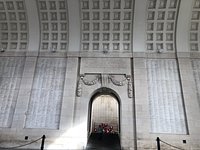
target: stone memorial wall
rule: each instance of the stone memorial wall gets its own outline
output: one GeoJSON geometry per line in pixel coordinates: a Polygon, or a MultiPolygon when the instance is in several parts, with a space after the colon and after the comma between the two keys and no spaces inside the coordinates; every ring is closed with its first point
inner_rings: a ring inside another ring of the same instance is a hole
{"type": "Polygon", "coordinates": [[[0,57],[0,127],[11,127],[13,117],[17,100],[18,92],[19,92],[20,84],[22,77],[24,66],[25,57],[0,57]]]}
{"type": "Polygon", "coordinates": [[[195,82],[197,97],[198,99],[199,105],[200,107],[200,60],[196,59],[197,60],[193,59],[192,62],[193,74],[195,82]]]}
{"type": "Polygon", "coordinates": [[[146,62],[147,68],[147,72],[148,78],[147,76],[148,84],[148,90],[149,106],[150,112],[151,128],[151,132],[156,133],[165,133],[182,134],[186,134],[187,132],[186,127],[186,123],[185,119],[183,101],[182,94],[180,86],[180,82],[176,60],[170,59],[148,59],[146,62]]]}
{"type": "MultiPolygon", "coordinates": [[[[104,122],[100,118],[110,114],[117,125],[119,133],[121,149],[128,150],[136,149],[140,150],[147,149],[156,149],[156,137],[181,149],[189,150],[194,149],[200,149],[200,59],[200,29],[200,0],[0,0],[0,139],[1,147],[12,147],[34,140],[45,134],[45,149],[85,149],[87,143],[92,122],[104,122]],[[104,101],[103,106],[107,111],[99,110],[99,103],[95,104],[94,97],[107,94],[115,95],[117,101],[112,103],[104,101]],[[98,116],[92,118],[92,109],[96,110],[94,116],[98,116]],[[28,141],[23,138],[28,135],[28,141]]],[[[38,149],[40,142],[28,145],[24,149],[38,149]]],[[[166,145],[161,144],[161,149],[172,149],[166,145]]],[[[110,117],[105,119],[109,123],[110,117]]]]}
{"type": "Polygon", "coordinates": [[[39,58],[37,64],[35,73],[33,86],[32,89],[31,96],[27,113],[26,123],[25,127],[28,128],[37,128],[58,129],[59,127],[60,116],[62,101],[63,89],[65,77],[66,60],[63,58],[39,58]]]}

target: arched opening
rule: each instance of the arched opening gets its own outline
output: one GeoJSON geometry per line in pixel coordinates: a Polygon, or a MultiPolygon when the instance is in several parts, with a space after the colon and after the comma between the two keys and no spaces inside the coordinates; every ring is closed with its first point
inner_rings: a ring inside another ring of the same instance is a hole
{"type": "Polygon", "coordinates": [[[87,149],[96,148],[116,149],[120,149],[120,140],[119,136],[120,132],[120,103],[119,99],[117,95],[113,90],[106,88],[102,88],[98,90],[97,90],[90,100],[89,108],[88,133],[89,133],[88,138],[87,149]]]}
{"type": "Polygon", "coordinates": [[[102,128],[103,132],[103,133],[108,134],[119,133],[119,106],[118,102],[115,97],[112,96],[107,94],[103,94],[98,96],[93,100],[92,104],[91,115],[91,119],[90,132],[94,133],[96,132],[100,132],[100,128],[102,128]]]}

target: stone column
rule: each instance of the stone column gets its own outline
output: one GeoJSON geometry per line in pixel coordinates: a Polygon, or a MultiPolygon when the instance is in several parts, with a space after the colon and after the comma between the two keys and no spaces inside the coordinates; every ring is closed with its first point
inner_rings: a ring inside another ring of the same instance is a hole
{"type": "Polygon", "coordinates": [[[179,61],[180,72],[182,85],[184,101],[185,105],[186,116],[187,120],[188,128],[188,134],[191,136],[187,139],[190,140],[187,142],[190,142],[194,149],[198,147],[196,146],[195,145],[197,140],[200,140],[200,136],[199,138],[200,132],[200,108],[196,92],[195,80],[194,79],[192,66],[190,58],[179,58],[178,63],[179,61]]]}
{"type": "Polygon", "coordinates": [[[76,95],[77,77],[79,66],[79,62],[78,58],[73,57],[69,57],[68,59],[67,57],[67,63],[65,81],[64,86],[63,97],[61,113],[60,122],[60,127],[59,129],[61,133],[60,137],[65,140],[64,145],[65,145],[70,149],[78,149],[82,148],[79,144],[80,144],[78,138],[77,140],[76,135],[78,131],[76,126],[74,126],[73,122],[74,119],[76,95]],[[76,147],[79,146],[81,147],[76,147]]]}
{"type": "Polygon", "coordinates": [[[80,26],[80,18],[81,18],[80,14],[79,10],[80,11],[79,3],[82,3],[78,0],[68,0],[68,7],[69,27],[69,52],[79,51],[80,49],[80,36],[81,38],[80,31],[81,27],[80,26]]]}
{"type": "Polygon", "coordinates": [[[187,52],[189,51],[189,36],[188,32],[190,31],[190,24],[191,18],[192,6],[193,2],[186,0],[181,0],[180,3],[179,13],[178,15],[177,26],[176,39],[177,51],[179,55],[180,55],[180,51],[182,55],[186,55],[182,52],[187,52]]]}
{"type": "Polygon", "coordinates": [[[149,138],[150,124],[149,108],[148,97],[148,88],[147,79],[146,60],[143,58],[134,58],[134,80],[135,96],[136,122],[136,127],[137,145],[138,149],[140,149],[144,148],[147,142],[148,141],[144,141],[149,138]]]}
{"type": "Polygon", "coordinates": [[[74,104],[76,96],[76,91],[77,79],[78,65],[78,58],[67,58],[67,62],[66,73],[64,86],[63,97],[62,107],[61,114],[60,126],[60,130],[66,130],[73,126],[74,107],[74,104]]]}
{"type": "Polygon", "coordinates": [[[134,108],[135,110],[133,103],[134,105],[134,99],[132,98],[128,98],[127,95],[127,91],[126,86],[128,85],[126,85],[122,87],[117,87],[118,90],[116,90],[120,95],[121,100],[120,117],[120,128],[121,126],[120,135],[121,145],[122,149],[127,149],[134,150],[136,148],[135,141],[135,133],[134,128],[135,124],[134,123],[134,118],[135,120],[133,113],[134,115],[134,108]]]}
{"type": "Polygon", "coordinates": [[[27,10],[28,20],[29,39],[28,51],[27,54],[28,56],[32,54],[36,54],[36,56],[38,51],[40,40],[40,34],[39,17],[38,12],[36,8],[37,8],[37,6],[36,1],[30,0],[26,1],[25,2],[27,10]]]}
{"type": "Polygon", "coordinates": [[[146,48],[145,42],[146,36],[146,14],[147,0],[135,0],[135,4],[136,8],[135,6],[134,11],[133,30],[133,44],[134,42],[133,47],[133,51],[136,52],[145,52],[146,48]]]}

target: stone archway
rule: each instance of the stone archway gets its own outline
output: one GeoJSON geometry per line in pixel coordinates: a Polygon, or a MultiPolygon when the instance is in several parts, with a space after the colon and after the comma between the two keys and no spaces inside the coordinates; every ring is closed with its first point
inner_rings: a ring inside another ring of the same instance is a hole
{"type": "Polygon", "coordinates": [[[113,90],[109,88],[104,87],[99,89],[98,89],[95,91],[94,91],[93,95],[90,100],[89,104],[88,117],[88,132],[89,134],[93,132],[94,128],[98,126],[97,125],[101,123],[110,124],[115,130],[115,132],[119,134],[120,132],[120,100],[118,94],[113,90]],[[102,112],[104,113],[99,113],[102,112]]]}
{"type": "Polygon", "coordinates": [[[94,98],[93,102],[92,100],[91,110],[91,114],[90,129],[90,133],[93,132],[97,132],[99,126],[104,126],[104,132],[107,133],[119,133],[119,104],[117,100],[114,96],[106,94],[101,94],[94,98]]]}
{"type": "Polygon", "coordinates": [[[121,149],[120,138],[120,102],[117,94],[112,90],[108,88],[100,88],[102,89],[98,89],[92,97],[90,101],[89,108],[89,114],[88,129],[89,133],[88,136],[87,149],[96,148],[100,148],[98,149],[104,148],[112,150],[113,149],[119,150],[121,149]]]}

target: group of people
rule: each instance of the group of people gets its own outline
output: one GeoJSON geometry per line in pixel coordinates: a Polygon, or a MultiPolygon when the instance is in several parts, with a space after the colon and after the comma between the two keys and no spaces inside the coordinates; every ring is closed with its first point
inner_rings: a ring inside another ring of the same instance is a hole
{"type": "Polygon", "coordinates": [[[102,123],[100,124],[99,124],[98,128],[94,128],[94,132],[97,133],[102,133],[109,134],[114,133],[113,126],[103,123],[102,123]]]}

